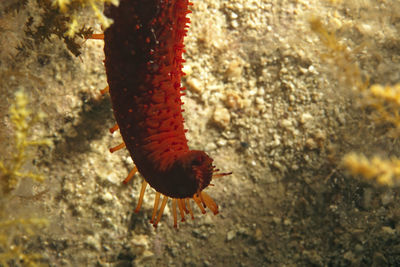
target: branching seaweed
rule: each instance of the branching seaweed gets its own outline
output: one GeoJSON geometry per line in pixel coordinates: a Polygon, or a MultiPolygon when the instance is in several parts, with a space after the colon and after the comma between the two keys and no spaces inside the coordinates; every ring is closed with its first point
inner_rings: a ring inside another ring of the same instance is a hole
{"type": "Polygon", "coordinates": [[[65,14],[69,14],[71,18],[69,25],[69,29],[66,33],[66,35],[72,38],[75,34],[79,33],[78,24],[79,26],[78,18],[77,14],[80,8],[85,7],[90,7],[94,12],[96,16],[99,20],[102,26],[105,28],[109,27],[112,22],[112,20],[104,16],[100,7],[106,3],[110,3],[114,5],[118,5],[120,0],[53,0],[53,5],[58,6],[61,12],[65,14]]]}
{"type": "Polygon", "coordinates": [[[15,12],[21,12],[23,9],[28,14],[26,20],[24,29],[26,36],[16,48],[23,55],[36,47],[46,40],[51,41],[51,37],[54,35],[63,40],[69,51],[79,57],[83,38],[90,36],[93,32],[92,28],[86,26],[83,21],[86,18],[81,15],[82,9],[88,9],[93,12],[99,21],[103,28],[107,28],[113,21],[104,16],[102,9],[103,5],[107,3],[118,5],[119,0],[42,0],[28,1],[24,0],[20,1],[16,1],[6,5],[5,9],[0,11],[0,15],[15,12]],[[28,7],[28,5],[34,6],[34,8],[28,7]]]}
{"type": "MultiPolygon", "coordinates": [[[[18,48],[23,51],[24,46],[31,47],[34,45],[38,45],[45,40],[50,40],[51,35],[54,35],[63,40],[69,51],[76,56],[80,56],[81,41],[79,41],[78,37],[83,38],[94,31],[90,28],[83,25],[78,29],[76,24],[72,25],[74,22],[71,18],[74,14],[60,12],[60,10],[49,0],[37,0],[38,7],[43,10],[41,17],[41,23],[37,26],[33,26],[34,17],[30,17],[26,23],[26,35],[32,39],[26,39],[23,45],[18,48]],[[73,34],[70,33],[73,27],[73,34]]],[[[76,9],[75,12],[79,12],[76,9]]]]}
{"type": "MultiPolygon", "coordinates": [[[[397,138],[400,136],[400,83],[393,86],[384,86],[377,84],[369,86],[369,80],[364,78],[357,64],[354,63],[354,55],[347,50],[345,46],[341,44],[334,34],[329,32],[322,24],[319,19],[314,18],[310,21],[311,29],[318,34],[323,44],[328,48],[329,53],[323,57],[333,60],[338,68],[343,72],[343,76],[347,85],[353,87],[360,97],[360,103],[364,110],[369,109],[373,111],[372,116],[376,124],[385,124],[391,127],[390,137],[397,138]]],[[[391,186],[400,185],[400,159],[396,157],[386,159],[376,156],[369,159],[362,154],[352,153],[348,153],[342,160],[343,165],[353,176],[361,176],[367,179],[373,179],[382,184],[391,186]]]]}
{"type": "Polygon", "coordinates": [[[16,190],[22,179],[29,178],[38,181],[43,181],[45,176],[28,171],[28,172],[23,171],[24,165],[29,159],[29,149],[36,146],[43,145],[51,146],[51,142],[47,139],[33,140],[29,138],[30,132],[35,124],[43,120],[44,116],[42,113],[34,114],[28,107],[28,99],[23,91],[17,91],[15,103],[10,108],[10,118],[15,128],[14,139],[14,147],[10,158],[6,160],[2,159],[0,162],[0,266],[13,266],[17,265],[30,266],[41,266],[38,262],[42,257],[39,253],[27,253],[22,236],[30,237],[34,236],[38,228],[42,228],[48,224],[47,220],[42,218],[20,218],[12,215],[7,208],[14,191],[16,190]]]}
{"type": "Polygon", "coordinates": [[[366,106],[372,108],[375,112],[373,118],[376,123],[388,123],[391,127],[390,136],[393,138],[398,138],[400,135],[400,83],[393,86],[384,86],[377,84],[372,85],[367,92],[366,97],[364,102],[366,106]]]}
{"type": "Polygon", "coordinates": [[[378,156],[374,156],[370,159],[361,154],[353,153],[348,153],[343,159],[343,164],[349,171],[353,176],[361,176],[367,179],[372,180],[372,179],[383,185],[390,185],[388,186],[400,185],[400,159],[394,157],[390,159],[384,159],[378,156]]]}
{"type": "Polygon", "coordinates": [[[346,84],[361,92],[368,88],[369,80],[362,77],[361,71],[359,67],[355,62],[354,53],[350,53],[345,45],[340,43],[334,33],[329,32],[326,28],[318,18],[311,18],[310,23],[311,29],[318,35],[321,41],[328,50],[328,53],[322,55],[322,59],[331,60],[334,64],[331,66],[336,66],[340,71],[342,75],[341,76],[346,84]]]}
{"type": "Polygon", "coordinates": [[[27,108],[28,102],[27,96],[21,91],[16,92],[16,101],[10,108],[11,120],[15,128],[15,149],[13,149],[12,157],[7,161],[0,161],[0,170],[1,176],[0,187],[2,190],[2,195],[5,195],[18,187],[21,178],[30,178],[37,181],[43,181],[44,177],[40,175],[30,172],[22,172],[21,170],[28,157],[27,149],[33,146],[46,145],[52,145],[49,139],[36,140],[29,140],[29,132],[36,123],[44,119],[44,113],[39,113],[34,115],[32,111],[27,108]]]}

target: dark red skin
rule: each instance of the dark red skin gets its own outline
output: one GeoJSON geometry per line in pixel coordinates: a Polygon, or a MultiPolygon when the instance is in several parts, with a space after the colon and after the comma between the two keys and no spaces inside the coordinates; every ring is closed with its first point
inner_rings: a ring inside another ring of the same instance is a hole
{"type": "Polygon", "coordinates": [[[121,0],[118,7],[110,5],[105,7],[105,15],[113,19],[114,23],[105,31],[104,36],[105,65],[114,114],[124,141],[136,166],[145,179],[156,191],[173,198],[184,198],[191,197],[208,186],[211,180],[213,171],[212,160],[205,152],[189,150],[185,133],[181,108],[181,88],[183,41],[189,20],[186,16],[188,9],[188,0],[121,0]]]}

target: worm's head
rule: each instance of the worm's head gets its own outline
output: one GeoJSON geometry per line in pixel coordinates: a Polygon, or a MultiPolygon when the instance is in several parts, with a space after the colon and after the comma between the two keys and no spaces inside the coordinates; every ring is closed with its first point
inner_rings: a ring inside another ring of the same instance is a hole
{"type": "Polygon", "coordinates": [[[196,180],[197,188],[197,192],[200,192],[210,184],[212,178],[214,165],[212,165],[213,159],[210,158],[205,152],[201,151],[189,151],[188,156],[189,163],[190,168],[188,168],[190,178],[196,180]]]}
{"type": "Polygon", "coordinates": [[[192,197],[195,194],[200,192],[209,185],[213,175],[213,170],[214,166],[212,164],[213,160],[203,151],[191,150],[178,158],[171,169],[170,177],[171,185],[173,184],[174,189],[169,190],[171,197],[180,198],[192,197]]]}

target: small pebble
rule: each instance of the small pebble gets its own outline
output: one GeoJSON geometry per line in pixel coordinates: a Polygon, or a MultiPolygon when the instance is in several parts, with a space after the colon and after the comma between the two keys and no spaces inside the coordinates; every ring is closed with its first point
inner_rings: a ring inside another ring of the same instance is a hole
{"type": "Polygon", "coordinates": [[[214,123],[223,128],[225,128],[229,125],[230,121],[230,115],[229,111],[225,108],[219,107],[214,111],[213,118],[214,123]]]}
{"type": "Polygon", "coordinates": [[[227,241],[230,241],[235,238],[236,234],[236,231],[232,230],[228,232],[226,238],[227,241]]]}

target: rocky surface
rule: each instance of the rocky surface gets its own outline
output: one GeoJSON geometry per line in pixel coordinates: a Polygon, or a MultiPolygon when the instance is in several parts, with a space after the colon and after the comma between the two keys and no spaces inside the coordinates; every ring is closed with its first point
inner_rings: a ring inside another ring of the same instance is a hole
{"type": "MultiPolygon", "coordinates": [[[[7,151],[12,127],[6,115],[9,104],[17,88],[24,88],[31,98],[33,107],[47,113],[46,122],[36,128],[33,135],[50,137],[55,145],[50,149],[42,148],[35,152],[34,158],[27,168],[36,168],[47,176],[46,182],[20,190],[20,196],[31,197],[44,191],[40,198],[33,198],[33,212],[49,219],[51,225],[38,238],[29,242],[29,249],[43,253],[44,261],[53,266],[298,266],[400,265],[399,192],[397,188],[387,188],[348,176],[340,165],[341,156],[350,151],[388,155],[399,155],[399,145],[385,135],[385,128],[377,127],[356,104],[357,94],[342,79],[345,72],[325,54],[330,52],[310,28],[309,20],[318,16],[354,56],[354,62],[373,83],[392,84],[400,80],[400,7],[396,1],[233,0],[229,1],[202,0],[194,2],[191,27],[185,42],[187,51],[184,84],[187,88],[187,95],[184,99],[187,134],[192,149],[204,149],[215,159],[215,163],[222,171],[233,171],[233,175],[214,181],[215,185],[207,190],[220,207],[220,214],[214,216],[209,212],[204,216],[196,209],[195,220],[179,224],[179,230],[174,229],[170,207],[166,209],[157,231],[149,224],[155,193],[147,189],[142,209],[137,215],[133,211],[137,202],[142,178],[138,176],[127,186],[121,183],[133,165],[127,151],[122,150],[110,155],[108,148],[121,142],[118,133],[109,134],[108,130],[114,123],[108,96],[100,97],[98,91],[107,85],[103,63],[102,41],[90,40],[85,42],[80,58],[75,58],[56,37],[45,42],[21,59],[13,48],[24,35],[19,22],[24,20],[24,12],[0,17],[1,71],[1,126],[0,133],[2,150],[7,151]]],[[[98,32],[101,28],[88,18],[98,32]]],[[[15,205],[25,203],[17,198],[15,205]]]]}

